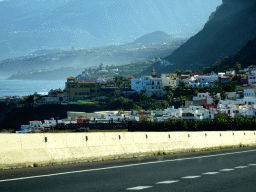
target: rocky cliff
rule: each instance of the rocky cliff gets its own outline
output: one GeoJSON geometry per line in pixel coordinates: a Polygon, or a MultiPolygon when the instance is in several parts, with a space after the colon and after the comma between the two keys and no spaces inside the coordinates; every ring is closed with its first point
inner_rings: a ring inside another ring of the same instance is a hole
{"type": "Polygon", "coordinates": [[[176,69],[202,69],[210,66],[218,59],[222,59],[227,56],[229,57],[233,55],[233,53],[243,48],[249,40],[254,40],[256,33],[256,0],[223,0],[223,4],[217,8],[215,13],[211,14],[209,20],[201,31],[187,41],[170,55],[164,59],[170,62],[173,65],[165,66],[161,66],[160,63],[156,63],[150,68],[143,72],[143,74],[149,74],[153,67],[160,73],[172,72],[176,69]]]}

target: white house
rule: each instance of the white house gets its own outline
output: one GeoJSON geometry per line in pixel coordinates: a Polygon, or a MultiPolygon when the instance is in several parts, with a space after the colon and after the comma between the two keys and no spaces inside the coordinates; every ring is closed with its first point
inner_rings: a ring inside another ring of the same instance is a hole
{"type": "Polygon", "coordinates": [[[110,69],[111,72],[118,72],[118,68],[113,68],[115,69],[110,69]]]}
{"type": "Polygon", "coordinates": [[[177,74],[162,74],[161,76],[162,82],[162,86],[165,87],[165,86],[168,87],[172,87],[174,88],[178,86],[180,81],[177,77],[177,74]]]}
{"type": "Polygon", "coordinates": [[[38,127],[42,126],[42,121],[29,121],[29,127],[38,127]]]}
{"type": "Polygon", "coordinates": [[[233,71],[226,71],[226,75],[232,75],[236,74],[235,71],[236,70],[231,70],[233,71]]]}
{"type": "Polygon", "coordinates": [[[207,83],[205,83],[201,81],[203,80],[195,80],[193,81],[188,83],[188,86],[193,87],[198,87],[196,88],[203,87],[201,88],[206,87],[214,88],[215,85],[212,83],[205,82],[207,83]]]}
{"type": "Polygon", "coordinates": [[[166,60],[161,60],[160,63],[160,65],[164,66],[173,65],[173,64],[166,60]]]}
{"type": "Polygon", "coordinates": [[[214,115],[210,113],[211,112],[207,109],[204,109],[203,106],[191,106],[188,108],[183,108],[175,109],[173,106],[163,110],[163,116],[167,116],[175,118],[190,119],[198,119],[198,120],[202,119],[206,119],[210,118],[213,119],[214,117],[214,115]]]}
{"type": "Polygon", "coordinates": [[[146,93],[150,96],[156,95],[160,96],[164,96],[165,94],[165,92],[163,90],[162,79],[160,78],[151,78],[148,85],[147,84],[146,93]]]}
{"type": "Polygon", "coordinates": [[[214,74],[215,75],[209,75],[199,76],[195,76],[196,79],[199,80],[201,79],[201,83],[212,83],[218,80],[218,75],[214,74]]]}
{"type": "Polygon", "coordinates": [[[147,85],[150,84],[150,79],[153,77],[149,76],[143,76],[139,79],[131,79],[131,89],[137,91],[135,92],[140,92],[141,90],[145,90],[147,89],[147,85]]]}
{"type": "Polygon", "coordinates": [[[54,126],[58,123],[56,122],[58,121],[59,124],[63,122],[61,121],[63,120],[56,120],[53,118],[49,119],[51,120],[44,120],[44,124],[42,125],[47,126],[54,126]]]}
{"type": "Polygon", "coordinates": [[[158,96],[162,96],[166,93],[163,90],[162,79],[160,78],[154,78],[151,76],[143,76],[139,79],[131,79],[131,89],[136,91],[137,92],[142,92],[140,91],[145,90],[147,94],[147,95],[152,96],[155,94],[160,95],[158,96]]]}
{"type": "Polygon", "coordinates": [[[256,85],[256,70],[251,70],[250,73],[250,75],[248,75],[248,85],[252,86],[256,85]]]}
{"type": "Polygon", "coordinates": [[[244,89],[244,94],[243,92],[244,97],[255,97],[255,95],[256,89],[244,89]]]}

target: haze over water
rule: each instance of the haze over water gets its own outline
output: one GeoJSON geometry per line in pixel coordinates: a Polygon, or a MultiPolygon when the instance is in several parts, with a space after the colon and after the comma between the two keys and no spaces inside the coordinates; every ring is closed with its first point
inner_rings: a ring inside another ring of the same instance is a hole
{"type": "Polygon", "coordinates": [[[38,81],[22,80],[0,80],[0,97],[5,96],[26,96],[32,94],[33,94],[36,92],[43,95],[48,93],[51,89],[57,89],[59,88],[64,89],[65,85],[65,80],[53,80],[49,81],[49,80],[42,81],[36,80],[38,81]]]}

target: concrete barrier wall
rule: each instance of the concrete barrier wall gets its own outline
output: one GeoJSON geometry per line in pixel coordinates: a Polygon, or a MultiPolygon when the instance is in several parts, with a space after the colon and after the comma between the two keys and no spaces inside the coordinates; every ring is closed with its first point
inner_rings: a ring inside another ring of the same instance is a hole
{"type": "Polygon", "coordinates": [[[227,131],[223,132],[139,132],[93,133],[85,133],[41,134],[0,134],[0,168],[23,167],[38,165],[49,165],[54,164],[93,161],[105,160],[118,158],[135,157],[145,155],[152,155],[158,152],[164,152],[169,153],[181,151],[196,150],[229,146],[237,146],[241,144],[246,145],[256,145],[256,131],[227,131]]]}

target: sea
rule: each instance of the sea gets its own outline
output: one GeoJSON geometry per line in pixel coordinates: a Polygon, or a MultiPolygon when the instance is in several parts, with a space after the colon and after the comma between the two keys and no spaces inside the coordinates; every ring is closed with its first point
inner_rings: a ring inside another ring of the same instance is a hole
{"type": "Polygon", "coordinates": [[[39,94],[46,95],[52,89],[59,89],[59,88],[63,90],[65,88],[65,84],[66,80],[1,80],[0,78],[0,97],[7,96],[25,96],[33,94],[36,92],[39,94]]]}

